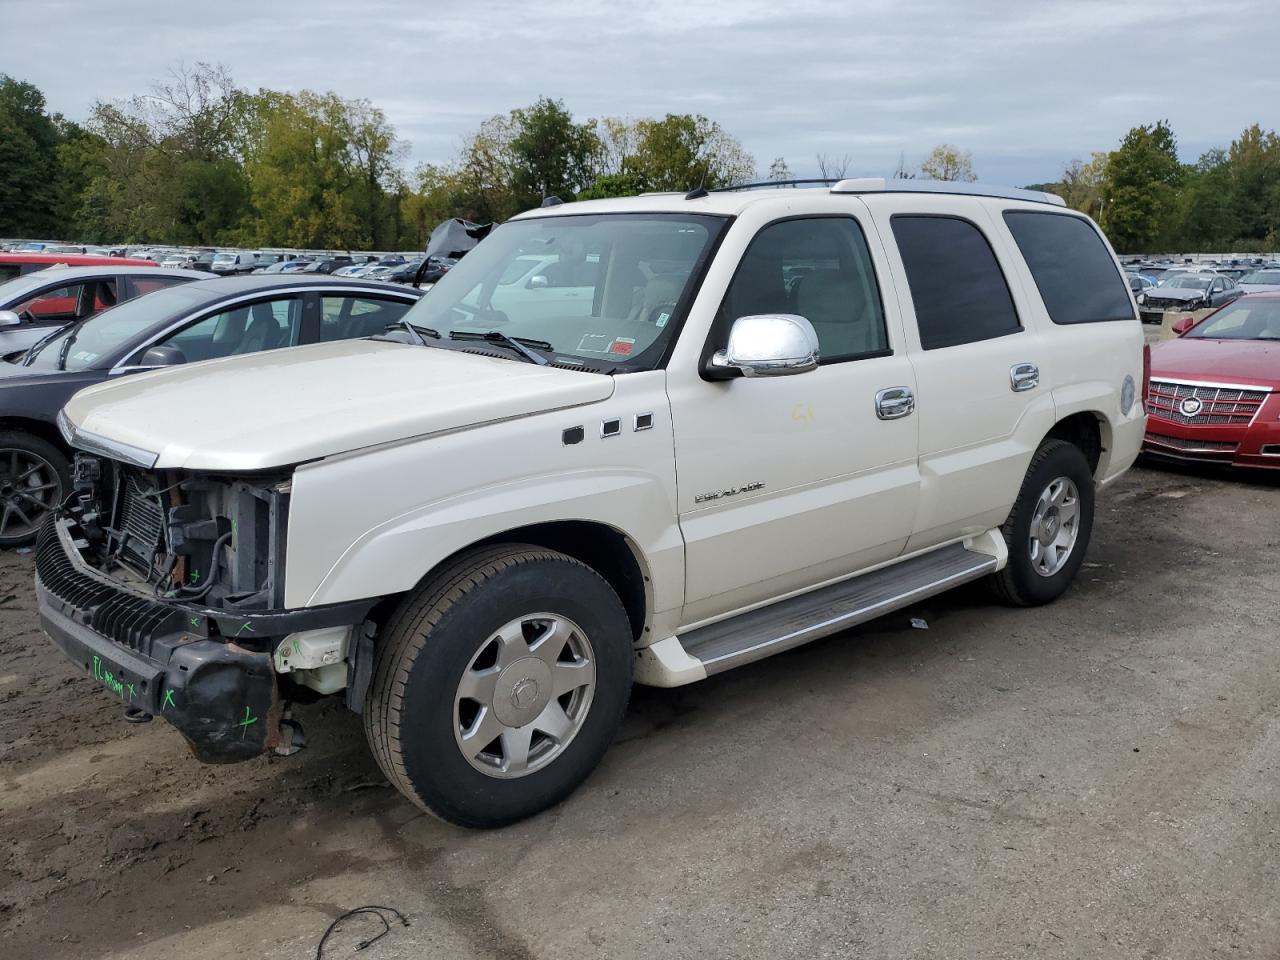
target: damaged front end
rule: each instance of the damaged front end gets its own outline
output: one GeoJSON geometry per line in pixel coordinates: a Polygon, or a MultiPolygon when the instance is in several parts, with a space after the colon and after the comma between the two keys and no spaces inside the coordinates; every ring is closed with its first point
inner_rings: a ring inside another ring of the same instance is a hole
{"type": "Polygon", "coordinates": [[[283,721],[282,674],[326,693],[346,685],[348,637],[363,623],[375,600],[292,610],[284,609],[284,567],[290,484],[288,473],[235,477],[149,470],[106,457],[79,452],[75,460],[74,492],[42,529],[36,548],[36,582],[43,626],[61,649],[121,700],[133,716],[159,715],[179,730],[202,762],[234,762],[291,744],[283,721]]]}

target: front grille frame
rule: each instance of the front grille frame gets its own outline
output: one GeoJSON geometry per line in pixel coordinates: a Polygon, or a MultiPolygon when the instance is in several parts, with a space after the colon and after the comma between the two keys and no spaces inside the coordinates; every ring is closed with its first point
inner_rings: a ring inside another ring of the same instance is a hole
{"type": "Polygon", "coordinates": [[[1235,426],[1245,429],[1251,425],[1271,393],[1268,388],[1245,385],[1181,380],[1171,378],[1151,377],[1147,414],[1157,419],[1185,426],[1235,426]],[[1178,408],[1182,401],[1193,396],[1203,402],[1203,412],[1189,417],[1178,408]]]}
{"type": "Polygon", "coordinates": [[[1152,445],[1174,449],[1182,453],[1216,455],[1234,455],[1240,447],[1239,442],[1207,440],[1196,438],[1186,438],[1154,433],[1149,433],[1146,439],[1152,445]]]}

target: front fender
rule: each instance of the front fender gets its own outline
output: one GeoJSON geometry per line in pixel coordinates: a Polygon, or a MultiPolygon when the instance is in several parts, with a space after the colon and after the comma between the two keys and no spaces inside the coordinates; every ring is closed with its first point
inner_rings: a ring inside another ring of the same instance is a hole
{"type": "Polygon", "coordinates": [[[683,601],[683,543],[676,520],[675,475],[669,410],[654,403],[643,411],[654,413],[652,428],[602,439],[598,425],[600,416],[620,416],[629,425],[633,412],[624,406],[614,411],[616,397],[599,406],[489,425],[300,466],[294,475],[290,509],[284,599],[290,607],[332,603],[335,598],[370,598],[408,591],[445,558],[472,544],[532,524],[561,521],[596,521],[628,537],[650,579],[653,614],[679,608],[683,601]],[[563,429],[585,423],[585,439],[573,445],[562,444],[563,429]]]}

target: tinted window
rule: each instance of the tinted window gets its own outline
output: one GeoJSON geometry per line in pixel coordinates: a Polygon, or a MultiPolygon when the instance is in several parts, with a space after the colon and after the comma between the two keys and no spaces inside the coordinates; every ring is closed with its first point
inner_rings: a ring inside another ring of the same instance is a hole
{"type": "Polygon", "coordinates": [[[129,297],[137,297],[189,281],[188,277],[127,276],[126,283],[129,297]]]}
{"type": "Polygon", "coordinates": [[[846,217],[785,220],[763,228],[753,239],[727,291],[722,309],[725,332],[732,321],[742,316],[784,313],[797,314],[809,320],[818,335],[821,358],[826,363],[886,351],[888,343],[877,283],[865,239],[858,222],[846,217]]]}
{"type": "Polygon", "coordinates": [[[287,347],[297,343],[301,311],[301,299],[290,298],[258,302],[209,316],[159,341],[155,345],[172,346],[182,351],[186,363],[287,347]]]}
{"type": "Polygon", "coordinates": [[[891,225],[905,266],[923,348],[929,350],[993,338],[1017,332],[1021,328],[1008,286],[988,241],[978,228],[963,219],[936,216],[894,215],[891,225]]]}
{"type": "Polygon", "coordinates": [[[1067,215],[1026,211],[1005,211],[1004,218],[1032,274],[1051,320],[1057,324],[1065,324],[1134,319],[1133,309],[1110,254],[1095,229],[1086,220],[1067,215]]]}
{"type": "Polygon", "coordinates": [[[321,301],[322,305],[319,341],[324,342],[372,336],[384,333],[389,325],[397,323],[408,310],[411,304],[396,300],[373,297],[363,297],[336,295],[325,295],[321,301]]]}

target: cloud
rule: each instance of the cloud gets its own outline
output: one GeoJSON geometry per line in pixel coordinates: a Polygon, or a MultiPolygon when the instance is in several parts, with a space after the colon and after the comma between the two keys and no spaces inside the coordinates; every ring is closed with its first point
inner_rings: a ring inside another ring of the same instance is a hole
{"type": "Polygon", "coordinates": [[[368,99],[385,110],[416,162],[447,162],[479,121],[547,95],[562,98],[578,118],[699,111],[720,122],[753,153],[761,170],[781,155],[797,175],[813,174],[815,153],[851,154],[851,174],[890,173],[903,153],[911,165],[941,140],[972,150],[982,180],[1020,183],[1055,178],[1066,160],[1113,147],[1131,125],[1169,118],[1188,161],[1211,145],[1225,145],[1249,123],[1267,121],[1262,107],[1280,97],[1280,77],[1268,69],[1280,19],[1275,0],[1033,0],[790,0],[786,3],[751,0],[650,0],[641,7],[602,0],[469,0],[451,5],[395,0],[313,0],[292,6],[237,0],[208,4],[135,5],[127,10],[92,0],[45,0],[6,6],[6,72],[40,85],[55,110],[82,120],[95,100],[125,97],[142,91],[178,60],[222,62],[240,84],[252,88],[334,90],[346,97],[368,99]]]}

